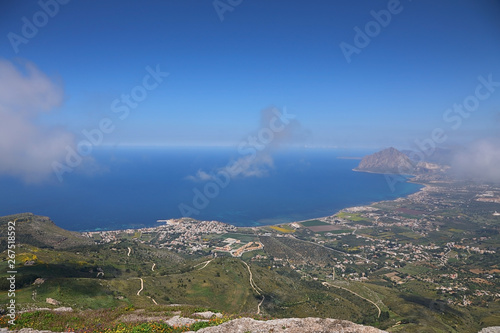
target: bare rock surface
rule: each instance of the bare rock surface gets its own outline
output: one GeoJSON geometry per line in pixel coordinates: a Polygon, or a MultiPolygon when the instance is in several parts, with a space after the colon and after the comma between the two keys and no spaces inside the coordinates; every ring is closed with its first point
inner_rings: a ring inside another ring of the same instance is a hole
{"type": "Polygon", "coordinates": [[[362,171],[379,173],[398,174],[412,174],[414,171],[414,166],[410,159],[407,156],[396,149],[391,147],[370,155],[363,157],[363,158],[357,168],[354,169],[357,171],[362,171]]]}
{"type": "Polygon", "coordinates": [[[177,315],[165,321],[168,325],[173,326],[179,326],[190,325],[194,323],[202,320],[193,319],[189,318],[181,317],[177,315]]]}
{"type": "Polygon", "coordinates": [[[215,313],[211,311],[206,311],[204,312],[199,312],[193,313],[193,316],[196,316],[201,317],[207,319],[209,319],[213,317],[214,316],[217,318],[221,318],[222,316],[222,314],[220,313],[215,313]]]}
{"type": "Polygon", "coordinates": [[[332,319],[316,318],[296,318],[278,319],[266,321],[260,321],[249,318],[242,318],[230,321],[218,326],[209,327],[196,331],[200,333],[224,333],[228,332],[235,333],[244,333],[248,332],[255,333],[281,332],[288,333],[381,333],[386,332],[372,327],[359,325],[348,321],[332,319]]]}
{"type": "Polygon", "coordinates": [[[482,329],[479,333],[500,333],[500,326],[493,326],[495,327],[490,327],[482,329]]]}
{"type": "Polygon", "coordinates": [[[52,311],[59,312],[71,312],[74,310],[70,307],[60,307],[52,309],[52,311]]]}

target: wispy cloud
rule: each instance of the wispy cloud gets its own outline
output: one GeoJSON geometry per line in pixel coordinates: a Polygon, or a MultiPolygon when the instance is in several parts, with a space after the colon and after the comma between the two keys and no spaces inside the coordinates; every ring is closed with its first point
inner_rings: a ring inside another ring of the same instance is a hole
{"type": "Polygon", "coordinates": [[[231,178],[240,177],[260,177],[267,176],[269,172],[274,166],[273,154],[281,148],[287,145],[300,143],[307,139],[310,135],[308,131],[304,129],[294,115],[290,114],[285,110],[281,111],[274,107],[270,107],[260,111],[259,128],[251,132],[238,146],[239,157],[232,160],[226,166],[218,168],[210,172],[198,170],[196,174],[188,176],[187,178],[194,181],[207,181],[215,179],[217,174],[224,173],[228,174],[231,178]]]}
{"type": "Polygon", "coordinates": [[[61,85],[55,83],[32,63],[26,62],[17,66],[6,60],[0,58],[0,174],[14,175],[20,177],[26,181],[31,182],[42,180],[52,172],[51,163],[55,160],[63,159],[66,153],[66,146],[74,146],[74,135],[62,128],[55,128],[39,124],[39,119],[44,113],[48,113],[63,103],[64,94],[61,85]]]}
{"type": "Polygon", "coordinates": [[[462,178],[496,182],[500,183],[500,138],[491,138],[477,141],[469,145],[464,149],[456,153],[452,161],[452,171],[462,178]]]}
{"type": "Polygon", "coordinates": [[[200,169],[200,170],[196,171],[198,172],[194,175],[190,175],[186,177],[188,179],[194,181],[208,181],[213,179],[214,177],[208,173],[200,169]]]}
{"type": "MultiPolygon", "coordinates": [[[[268,175],[270,170],[274,167],[274,161],[272,156],[269,151],[264,151],[261,153],[256,155],[254,159],[252,156],[247,156],[241,157],[234,162],[232,162],[240,168],[230,169],[230,175],[233,177],[241,176],[242,177],[263,177],[268,175]]],[[[224,169],[220,168],[216,173],[220,172],[224,169]]]]}

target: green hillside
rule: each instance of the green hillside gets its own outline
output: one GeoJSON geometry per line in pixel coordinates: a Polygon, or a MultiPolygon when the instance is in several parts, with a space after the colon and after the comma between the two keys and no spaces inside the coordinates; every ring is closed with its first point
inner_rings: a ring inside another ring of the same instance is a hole
{"type": "MultiPolygon", "coordinates": [[[[27,213],[0,218],[2,252],[0,264],[0,304],[9,303],[9,270],[16,270],[16,310],[31,310],[19,316],[15,328],[30,327],[58,331],[91,327],[94,332],[116,332],[131,331],[135,324],[122,321],[131,317],[136,324],[150,320],[164,321],[177,313],[189,316],[195,312],[206,310],[223,313],[217,320],[199,326],[215,324],[240,316],[259,318],[317,317],[342,319],[383,329],[390,332],[459,333],[477,332],[482,327],[497,325],[499,305],[495,297],[487,295],[489,303],[486,307],[476,302],[469,307],[457,306],[446,300],[431,279],[442,278],[444,271],[425,266],[421,261],[411,262],[392,261],[392,267],[387,266],[390,257],[381,254],[392,249],[385,239],[388,233],[408,233],[407,229],[399,226],[379,231],[373,227],[365,227],[359,234],[327,235],[312,232],[306,228],[300,228],[291,235],[283,235],[279,231],[241,229],[236,232],[219,232],[224,226],[185,219],[174,225],[139,230],[87,233],[76,233],[59,228],[48,218],[27,213]],[[15,268],[9,267],[7,245],[7,229],[9,220],[16,223],[15,268]],[[373,254],[368,253],[365,244],[373,242],[366,237],[380,237],[383,247],[373,254]],[[74,314],[33,310],[72,307],[74,314]],[[247,246],[256,248],[234,257],[236,249],[247,246]],[[206,230],[199,235],[194,230],[206,230]]],[[[477,266],[469,266],[471,282],[488,286],[484,281],[475,278],[477,266]]],[[[156,332],[181,332],[195,327],[174,328],[167,325],[156,332]]],[[[497,254],[481,258],[488,268],[497,254]]],[[[0,316],[0,324],[6,326],[6,316],[0,316]]],[[[148,325],[143,332],[155,331],[148,325]]],[[[359,222],[347,220],[347,226],[359,222]]],[[[397,236],[407,242],[414,239],[397,236]]],[[[450,261],[450,268],[457,263],[450,261]]]]}
{"type": "Polygon", "coordinates": [[[16,242],[20,244],[30,244],[38,247],[45,248],[62,249],[93,244],[90,240],[82,236],[78,233],[69,231],[56,226],[48,217],[38,216],[31,213],[24,213],[0,217],[0,250],[5,250],[7,247],[7,241],[6,241],[8,222],[10,221],[15,222],[16,234],[16,242]]]}

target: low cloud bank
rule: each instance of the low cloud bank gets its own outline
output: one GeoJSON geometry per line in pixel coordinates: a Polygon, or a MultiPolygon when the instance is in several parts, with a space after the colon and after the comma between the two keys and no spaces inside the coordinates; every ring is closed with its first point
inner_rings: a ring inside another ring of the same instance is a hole
{"type": "Polygon", "coordinates": [[[452,171],[456,176],[467,179],[473,179],[498,183],[500,183],[500,138],[491,138],[476,141],[468,145],[463,149],[456,152],[451,162],[452,171]]]}
{"type": "Polygon", "coordinates": [[[62,87],[54,82],[37,68],[33,63],[27,62],[17,66],[6,60],[0,58],[0,174],[4,174],[19,177],[28,182],[34,182],[43,180],[52,173],[52,162],[63,159],[66,153],[66,147],[73,147],[75,139],[72,133],[62,128],[56,128],[40,124],[39,119],[42,115],[50,112],[62,104],[64,96],[62,87]]]}

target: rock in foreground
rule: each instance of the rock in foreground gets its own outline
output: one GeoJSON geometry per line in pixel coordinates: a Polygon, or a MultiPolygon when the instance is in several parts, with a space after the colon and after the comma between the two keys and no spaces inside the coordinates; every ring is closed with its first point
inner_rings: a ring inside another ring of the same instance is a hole
{"type": "Polygon", "coordinates": [[[490,327],[482,329],[479,333],[500,333],[500,326],[496,326],[494,327],[490,327]]]}
{"type": "Polygon", "coordinates": [[[260,321],[249,318],[242,318],[230,321],[218,326],[206,328],[196,331],[200,333],[224,333],[228,332],[235,333],[244,333],[248,332],[255,333],[281,332],[288,333],[381,333],[386,332],[373,327],[364,326],[347,321],[342,320],[318,318],[294,318],[278,319],[266,321],[260,321]]]}

